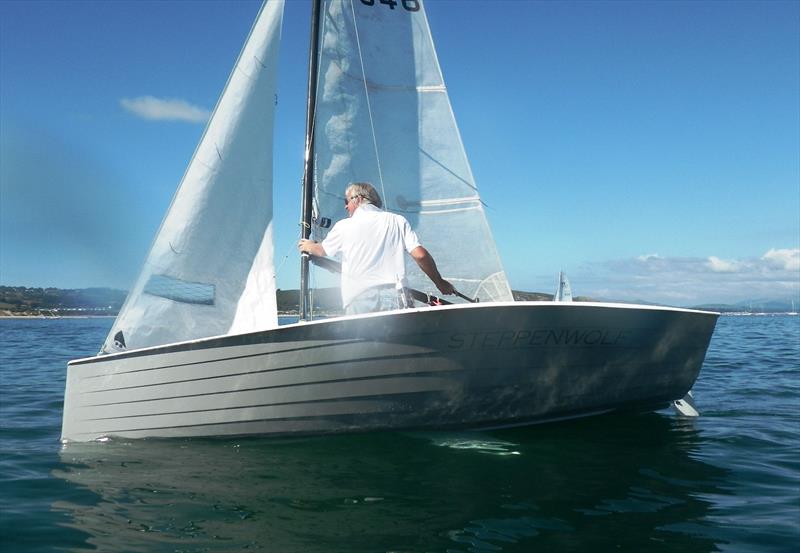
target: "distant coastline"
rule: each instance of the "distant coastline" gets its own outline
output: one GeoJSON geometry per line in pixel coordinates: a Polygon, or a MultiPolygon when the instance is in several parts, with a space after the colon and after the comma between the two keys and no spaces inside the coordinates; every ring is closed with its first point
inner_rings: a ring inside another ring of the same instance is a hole
{"type": "Polygon", "coordinates": [[[18,286],[0,286],[0,317],[29,317],[48,318],[71,317],[109,317],[116,316],[125,299],[127,292],[110,288],[64,289],[54,288],[42,288],[18,286]]]}
{"type": "MultiPolygon", "coordinates": [[[[102,287],[78,289],[43,288],[0,285],[0,318],[92,318],[115,317],[121,308],[127,295],[127,291],[102,287]]],[[[690,308],[718,312],[732,315],[773,314],[797,312],[793,301],[757,300],[749,300],[731,304],[705,304],[690,306],[690,308]]],[[[329,316],[341,315],[340,293],[338,288],[323,288],[314,291],[314,311],[329,316]]],[[[283,290],[277,290],[277,309],[280,316],[297,316],[299,312],[299,289],[283,290]]],[[[515,301],[548,301],[553,299],[553,294],[513,290],[515,301]]],[[[579,296],[574,301],[616,301],[579,296]]],[[[626,301],[620,303],[634,303],[651,304],[645,301],[626,301]]]]}
{"type": "MultiPolygon", "coordinates": [[[[127,291],[109,288],[64,289],[15,286],[0,286],[0,318],[65,318],[116,317],[127,295],[127,291]]],[[[313,310],[328,317],[342,314],[340,288],[323,288],[315,290],[313,310]]],[[[277,294],[277,308],[279,316],[297,316],[299,312],[299,289],[283,290],[278,289],[277,294]]],[[[552,294],[518,291],[514,291],[514,298],[519,301],[533,301],[552,300],[552,294]]],[[[575,298],[579,301],[589,298],[575,298]]]]}

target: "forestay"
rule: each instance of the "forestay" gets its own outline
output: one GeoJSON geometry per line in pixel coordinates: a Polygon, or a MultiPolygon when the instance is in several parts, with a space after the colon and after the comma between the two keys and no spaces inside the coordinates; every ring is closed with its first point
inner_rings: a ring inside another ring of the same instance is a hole
{"type": "Polygon", "coordinates": [[[277,327],[272,236],[272,142],[277,58],[283,7],[283,0],[269,0],[262,8],[163,221],[144,266],[103,347],[104,352],[117,351],[123,343],[132,349],[228,333],[277,327]]]}
{"type": "MultiPolygon", "coordinates": [[[[319,82],[315,118],[315,193],[313,238],[321,241],[335,221],[347,215],[342,207],[343,191],[351,181],[371,181],[380,193],[387,210],[404,215],[435,258],[444,276],[465,294],[486,301],[512,300],[512,295],[495,246],[460,137],[435,52],[422,2],[415,0],[326,0],[323,4],[319,82]]],[[[430,289],[431,283],[407,257],[409,284],[416,289],[430,289]]]]}

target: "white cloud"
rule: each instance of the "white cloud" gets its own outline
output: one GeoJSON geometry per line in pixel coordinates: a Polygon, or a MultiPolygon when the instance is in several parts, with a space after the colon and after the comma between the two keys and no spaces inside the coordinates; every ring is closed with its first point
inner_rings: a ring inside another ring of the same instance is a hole
{"type": "Polygon", "coordinates": [[[143,96],[134,98],[124,98],[120,100],[121,107],[139,117],[151,120],[184,121],[194,123],[202,123],[208,120],[210,115],[209,111],[180,99],[164,99],[151,96],[143,96]]]}
{"type": "Polygon", "coordinates": [[[662,257],[656,253],[657,254],[647,254],[639,256],[636,259],[641,262],[645,263],[650,261],[662,259],[662,257]]]}
{"type": "Polygon", "coordinates": [[[789,271],[800,271],[800,249],[771,249],[760,258],[771,266],[789,271]]]}
{"type": "Polygon", "coordinates": [[[709,267],[713,272],[730,273],[736,272],[740,269],[740,264],[734,261],[729,261],[721,259],[715,256],[710,256],[707,261],[709,267]]]}
{"type": "Polygon", "coordinates": [[[724,259],[717,256],[701,257],[667,257],[651,254],[583,266],[569,274],[574,294],[606,299],[629,301],[643,301],[676,305],[697,305],[705,303],[733,303],[750,300],[785,300],[798,297],[800,293],[800,249],[772,249],[759,257],[724,259]]]}

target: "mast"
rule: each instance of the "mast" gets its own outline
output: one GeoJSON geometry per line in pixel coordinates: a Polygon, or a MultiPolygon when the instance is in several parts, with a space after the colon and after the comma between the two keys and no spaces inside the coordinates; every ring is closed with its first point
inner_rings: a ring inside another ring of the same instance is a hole
{"type": "MultiPolygon", "coordinates": [[[[314,122],[318,76],[319,42],[319,23],[321,11],[321,0],[312,0],[311,27],[307,100],[307,116],[301,212],[301,237],[308,240],[311,233],[314,166],[314,122]]],[[[308,320],[310,308],[309,279],[309,266],[310,256],[306,253],[302,253],[301,258],[300,293],[299,304],[301,320],[308,320]]]]}

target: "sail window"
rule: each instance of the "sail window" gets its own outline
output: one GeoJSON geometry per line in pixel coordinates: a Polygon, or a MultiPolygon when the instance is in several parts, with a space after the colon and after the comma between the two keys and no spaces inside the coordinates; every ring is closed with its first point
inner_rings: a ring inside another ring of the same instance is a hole
{"type": "Polygon", "coordinates": [[[161,274],[151,276],[144,288],[144,293],[183,303],[207,305],[213,305],[215,297],[215,286],[211,284],[187,281],[161,274]]]}

